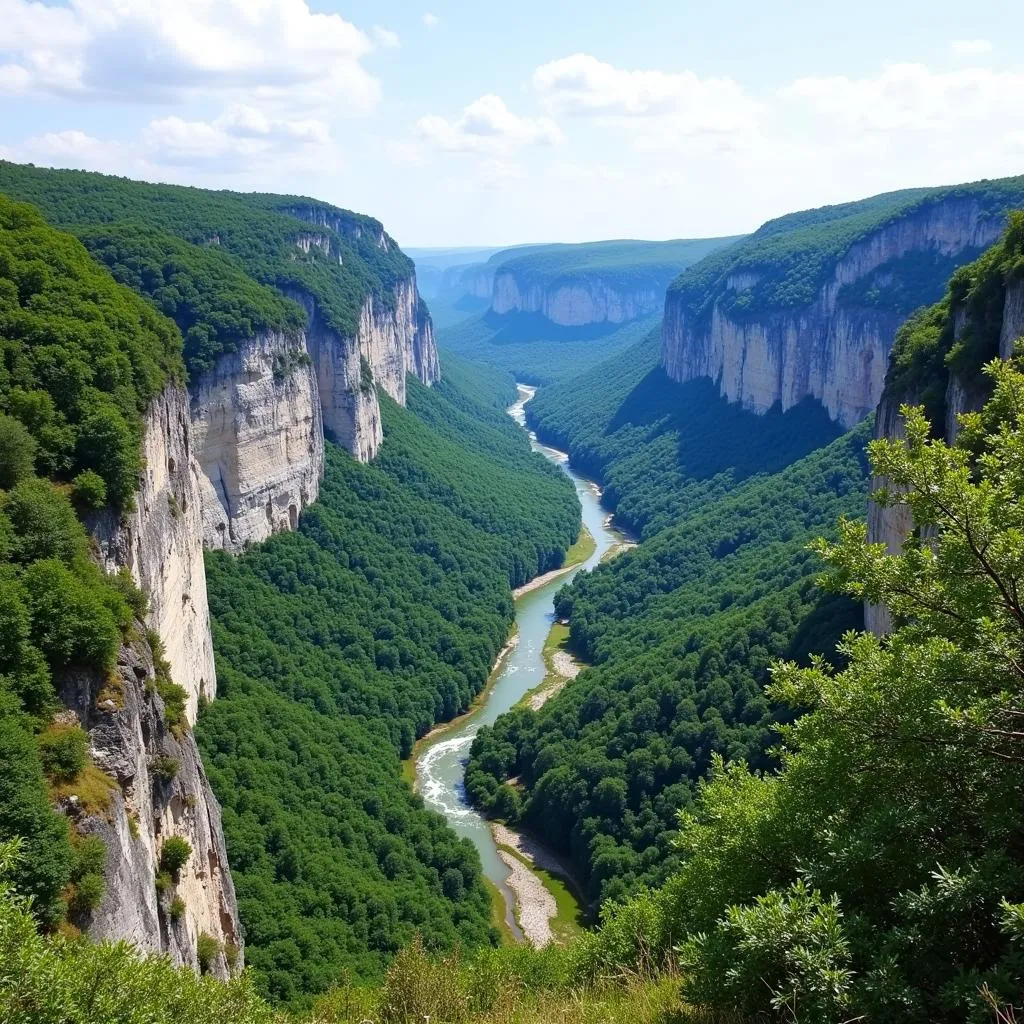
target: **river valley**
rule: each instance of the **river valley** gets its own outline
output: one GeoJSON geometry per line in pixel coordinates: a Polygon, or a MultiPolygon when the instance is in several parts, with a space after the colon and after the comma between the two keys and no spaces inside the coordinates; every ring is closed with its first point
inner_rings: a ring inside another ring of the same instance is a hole
{"type": "MultiPolygon", "coordinates": [[[[480,853],[485,875],[498,888],[504,900],[506,925],[517,940],[535,941],[547,931],[547,915],[553,914],[553,900],[544,890],[539,878],[522,863],[515,863],[508,852],[500,849],[490,824],[467,802],[463,784],[466,762],[474,737],[481,726],[490,724],[543,682],[546,672],[543,649],[554,622],[554,594],[579,572],[589,570],[625,542],[622,534],[611,526],[609,513],[601,506],[598,488],[571,470],[567,454],[540,444],[531,431],[531,446],[559,466],[573,480],[582,511],[583,527],[594,538],[595,549],[582,563],[565,571],[543,577],[517,592],[515,625],[512,640],[498,660],[491,685],[475,709],[450,728],[439,730],[436,739],[425,744],[416,754],[415,767],[417,786],[427,806],[443,814],[457,834],[469,838],[480,853]]],[[[518,400],[507,411],[525,429],[525,405],[533,396],[536,389],[519,384],[518,400]]],[[[533,855],[538,864],[547,859],[539,848],[533,855]]]]}

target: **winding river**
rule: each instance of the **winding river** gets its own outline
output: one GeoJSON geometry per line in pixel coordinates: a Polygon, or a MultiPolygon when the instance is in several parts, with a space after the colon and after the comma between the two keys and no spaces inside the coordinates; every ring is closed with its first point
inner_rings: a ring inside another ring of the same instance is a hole
{"type": "MultiPolygon", "coordinates": [[[[418,788],[427,806],[443,814],[457,833],[470,839],[478,850],[486,876],[497,886],[505,899],[507,924],[520,942],[523,937],[514,917],[515,897],[507,883],[510,872],[499,853],[487,821],[468,804],[463,785],[465,767],[472,741],[480,727],[492,723],[544,680],[543,646],[554,621],[554,596],[577,572],[592,569],[606,553],[624,538],[609,525],[609,516],[600,503],[597,487],[570,470],[566,454],[540,444],[530,431],[531,447],[560,466],[573,482],[582,510],[582,521],[596,541],[596,550],[583,564],[516,599],[516,642],[505,654],[486,698],[475,710],[417,752],[415,767],[418,788]]],[[[536,390],[520,384],[518,399],[507,412],[526,430],[524,408],[536,390]]]]}

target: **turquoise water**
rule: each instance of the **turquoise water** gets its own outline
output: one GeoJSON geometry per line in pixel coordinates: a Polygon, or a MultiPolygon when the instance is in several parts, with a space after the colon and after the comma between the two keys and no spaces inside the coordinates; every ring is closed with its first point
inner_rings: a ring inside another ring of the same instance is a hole
{"type": "MultiPolygon", "coordinates": [[[[465,766],[472,741],[481,725],[491,724],[542,681],[546,672],[541,652],[554,620],[554,596],[577,572],[591,569],[609,549],[623,539],[607,522],[609,514],[602,508],[596,487],[570,470],[567,455],[539,444],[531,433],[531,446],[559,465],[574,483],[582,511],[583,522],[597,542],[595,552],[579,567],[516,600],[517,644],[508,655],[486,701],[454,729],[446,732],[419,753],[415,765],[419,791],[427,806],[445,815],[454,831],[470,839],[480,854],[485,874],[501,890],[506,902],[506,919],[518,939],[522,937],[512,914],[513,896],[505,882],[510,872],[499,856],[488,823],[467,803],[463,785],[465,766]]],[[[534,389],[519,385],[519,400],[507,411],[525,429],[524,405],[533,395],[534,389]]]]}

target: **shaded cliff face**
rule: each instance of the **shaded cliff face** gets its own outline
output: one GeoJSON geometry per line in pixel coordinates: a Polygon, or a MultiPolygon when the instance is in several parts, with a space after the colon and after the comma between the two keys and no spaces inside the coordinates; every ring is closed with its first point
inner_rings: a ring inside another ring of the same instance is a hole
{"type": "Polygon", "coordinates": [[[663,291],[651,285],[625,286],[591,274],[573,280],[548,284],[521,282],[516,273],[499,271],[494,277],[492,292],[492,310],[496,313],[525,312],[536,313],[561,326],[580,326],[593,323],[622,323],[656,313],[662,304],[663,291]]]}
{"type": "MultiPolygon", "coordinates": [[[[848,428],[873,411],[881,396],[894,332],[906,314],[863,302],[863,293],[888,288],[891,265],[919,253],[933,254],[938,266],[963,254],[963,263],[996,240],[1004,225],[1004,216],[991,213],[973,199],[949,199],[924,207],[869,234],[854,244],[837,261],[809,303],[790,309],[744,315],[745,299],[759,285],[761,275],[756,268],[729,275],[709,311],[695,317],[682,293],[670,290],[666,300],[661,359],[669,376],[681,382],[699,377],[715,379],[723,396],[761,414],[779,402],[785,411],[809,396],[821,402],[833,419],[848,428]]],[[[940,293],[945,277],[934,283],[933,299],[940,293]]]]}
{"type": "MultiPolygon", "coordinates": [[[[240,951],[241,939],[234,891],[227,865],[219,808],[209,786],[191,731],[171,732],[155,682],[154,654],[145,635],[146,628],[160,636],[172,681],[185,689],[187,724],[194,724],[200,698],[213,699],[216,686],[203,554],[203,478],[196,457],[187,395],[182,388],[169,387],[149,406],[143,443],[145,466],[133,511],[118,518],[108,511],[90,524],[108,572],[127,566],[149,601],[146,623],[137,625],[137,639],[122,645],[115,673],[104,680],[89,672],[69,673],[63,681],[61,699],[89,733],[92,761],[120,784],[106,813],[83,817],[75,804],[63,807],[81,832],[99,835],[107,846],[106,891],[102,904],[82,923],[93,939],[130,940],[144,949],[168,953],[176,963],[198,966],[197,939],[203,932],[222,944],[240,951]],[[187,839],[193,851],[173,888],[159,894],[156,879],[162,843],[173,834],[187,839]],[[176,897],[185,905],[173,921],[170,906],[176,897]]],[[[222,952],[212,968],[223,976],[229,968],[222,952]]]]}

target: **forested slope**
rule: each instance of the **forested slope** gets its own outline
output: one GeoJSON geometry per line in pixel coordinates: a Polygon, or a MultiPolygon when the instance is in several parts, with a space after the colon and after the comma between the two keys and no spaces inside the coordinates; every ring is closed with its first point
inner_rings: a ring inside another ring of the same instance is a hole
{"type": "Polygon", "coordinates": [[[621,524],[642,537],[650,536],[705,503],[729,492],[737,483],[755,474],[774,472],[836,438],[841,432],[811,400],[784,414],[777,410],[761,418],[723,400],[710,381],[694,381],[681,385],[669,380],[659,363],[660,341],[656,329],[635,345],[570,381],[540,389],[526,408],[528,422],[542,440],[569,452],[575,466],[604,483],[603,499],[621,524]]]}
{"type": "Polygon", "coordinates": [[[579,510],[565,476],[533,453],[503,410],[510,380],[455,365],[450,380],[430,390],[411,382],[408,410],[383,398],[387,444],[374,464],[360,464],[332,447],[319,502],[305,512],[297,533],[280,535],[238,559],[208,554],[208,575],[221,694],[203,713],[198,730],[215,791],[223,804],[226,837],[252,964],[262,988],[276,998],[300,1005],[350,971],[357,979],[376,980],[394,953],[419,933],[430,949],[491,943],[490,904],[474,849],[423,808],[401,779],[399,760],[434,723],[462,712],[483,685],[513,619],[510,588],[558,564],[579,530],[579,510]]]}
{"type": "Polygon", "coordinates": [[[520,819],[572,856],[592,899],[620,898],[642,884],[662,883],[679,864],[673,847],[678,810],[689,807],[716,754],[768,768],[778,712],[763,694],[771,659],[832,650],[843,632],[860,624],[860,609],[845,599],[826,600],[813,584],[816,561],[805,549],[811,538],[830,530],[839,516],[861,513],[866,497],[864,446],[870,433],[864,426],[777,473],[753,479],[656,534],[632,552],[579,578],[557,595],[556,614],[569,620],[572,646],[592,665],[538,712],[520,709],[502,717],[475,740],[466,783],[477,804],[520,819]],[[500,785],[511,777],[520,779],[524,793],[500,785]]]}

